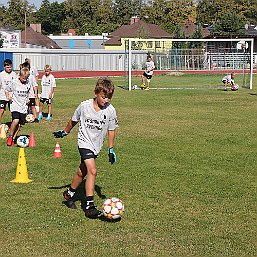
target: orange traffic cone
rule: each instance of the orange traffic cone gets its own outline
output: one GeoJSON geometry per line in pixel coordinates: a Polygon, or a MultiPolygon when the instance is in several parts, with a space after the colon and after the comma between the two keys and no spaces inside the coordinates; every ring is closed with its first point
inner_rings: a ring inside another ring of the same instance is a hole
{"type": "Polygon", "coordinates": [[[0,128],[0,137],[1,139],[5,139],[6,137],[6,132],[4,124],[2,124],[0,128]]]}
{"type": "Polygon", "coordinates": [[[32,181],[28,177],[27,163],[26,165],[25,151],[24,148],[20,148],[19,153],[17,166],[16,173],[16,178],[10,182],[21,183],[28,183],[32,181]]]}
{"type": "Polygon", "coordinates": [[[57,142],[55,148],[54,154],[53,157],[56,158],[61,158],[62,156],[62,155],[59,142],[57,142]]]}
{"type": "Polygon", "coordinates": [[[29,141],[29,145],[27,146],[31,147],[35,147],[36,146],[35,137],[34,139],[34,134],[33,131],[30,135],[29,141]]]}

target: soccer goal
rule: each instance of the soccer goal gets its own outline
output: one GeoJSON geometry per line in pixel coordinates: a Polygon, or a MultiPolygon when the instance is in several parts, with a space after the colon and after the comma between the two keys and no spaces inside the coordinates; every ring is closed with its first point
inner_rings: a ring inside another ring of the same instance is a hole
{"type": "Polygon", "coordinates": [[[240,87],[252,88],[254,56],[253,55],[254,39],[250,38],[224,39],[147,39],[131,38],[126,40],[125,49],[125,62],[124,66],[125,72],[125,88],[131,90],[138,87],[142,73],[145,69],[147,55],[151,55],[155,64],[154,76],[152,80],[150,89],[198,89],[217,88],[222,87],[222,77],[233,72],[237,75],[235,81],[240,87]],[[198,81],[195,85],[188,83],[172,84],[171,76],[181,76],[188,73],[193,74],[201,74],[203,79],[198,81]],[[155,84],[155,75],[162,79],[162,83],[155,84]],[[209,79],[211,75],[215,79],[209,79]]]}

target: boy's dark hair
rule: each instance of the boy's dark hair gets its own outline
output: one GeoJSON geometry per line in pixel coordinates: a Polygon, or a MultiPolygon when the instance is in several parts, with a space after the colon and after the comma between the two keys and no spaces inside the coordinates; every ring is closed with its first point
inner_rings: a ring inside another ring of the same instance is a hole
{"type": "Polygon", "coordinates": [[[96,84],[95,91],[94,89],[95,94],[97,94],[101,92],[103,92],[106,96],[107,98],[111,99],[113,95],[114,91],[114,85],[112,81],[110,79],[106,78],[99,78],[96,84]]]}
{"type": "Polygon", "coordinates": [[[26,61],[20,65],[20,68],[28,68],[30,71],[30,63],[27,61],[26,61]]]}
{"type": "Polygon", "coordinates": [[[12,61],[9,59],[5,59],[4,62],[4,66],[7,66],[12,65],[12,61]]]}

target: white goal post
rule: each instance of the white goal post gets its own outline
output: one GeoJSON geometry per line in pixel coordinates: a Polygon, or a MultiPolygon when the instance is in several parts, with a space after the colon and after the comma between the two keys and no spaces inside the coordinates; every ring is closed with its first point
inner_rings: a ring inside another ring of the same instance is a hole
{"type": "MultiPolygon", "coordinates": [[[[233,45],[234,51],[241,51],[241,53],[234,52],[230,57],[235,58],[239,58],[239,55],[243,56],[248,55],[248,68],[250,77],[249,78],[249,83],[248,87],[252,90],[253,78],[254,53],[254,38],[244,38],[222,39],[169,39],[165,38],[159,39],[152,39],[132,38],[128,38],[126,42],[125,52],[127,55],[127,73],[128,78],[127,87],[130,90],[132,90],[132,81],[133,71],[137,65],[136,65],[134,60],[132,60],[132,55],[138,54],[139,52],[144,53],[144,56],[146,56],[147,50],[151,55],[151,49],[149,52],[149,48],[143,47],[142,48],[143,44],[152,46],[152,44],[158,44],[158,51],[161,51],[161,48],[160,44],[167,45],[162,48],[164,50],[164,54],[172,56],[172,51],[174,44],[200,44],[204,45],[201,50],[202,50],[202,59],[205,59],[204,55],[208,53],[204,49],[207,45],[229,44],[233,45]]],[[[244,61],[240,68],[244,78],[245,67],[244,61]]],[[[210,70],[210,67],[201,64],[201,68],[198,69],[206,70],[210,70]]],[[[231,69],[235,69],[231,63],[236,61],[234,59],[229,64],[231,69]]],[[[171,67],[166,67],[167,71],[175,71],[171,67]]],[[[224,70],[228,69],[228,68],[223,65],[224,70]]],[[[215,56],[212,53],[211,56],[215,56]]],[[[179,67],[177,71],[180,71],[179,67]]],[[[244,56],[240,58],[245,58],[244,56]]]]}

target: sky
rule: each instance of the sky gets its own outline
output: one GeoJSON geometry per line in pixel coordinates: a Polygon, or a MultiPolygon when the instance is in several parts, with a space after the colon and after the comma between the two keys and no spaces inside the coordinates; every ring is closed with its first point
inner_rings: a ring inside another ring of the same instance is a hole
{"type": "MultiPolygon", "coordinates": [[[[38,9],[41,5],[42,0],[28,0],[29,4],[34,4],[38,9]]],[[[0,0],[0,5],[2,5],[7,6],[7,2],[10,0],[0,0]]],[[[51,3],[55,1],[59,2],[59,3],[64,1],[62,0],[49,0],[50,4],[51,3]]]]}

